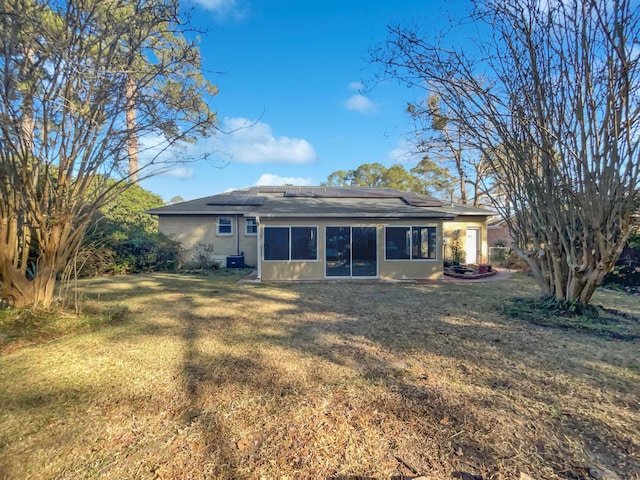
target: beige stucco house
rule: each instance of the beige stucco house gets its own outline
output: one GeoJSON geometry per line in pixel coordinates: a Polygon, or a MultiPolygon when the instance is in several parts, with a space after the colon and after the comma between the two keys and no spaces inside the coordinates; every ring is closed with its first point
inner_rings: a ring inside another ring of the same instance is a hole
{"type": "Polygon", "coordinates": [[[348,278],[431,279],[443,274],[443,261],[448,257],[447,246],[456,242],[463,247],[465,263],[480,263],[487,259],[487,220],[494,212],[468,206],[446,203],[433,197],[386,188],[324,187],[252,187],[153,209],[146,212],[158,216],[160,231],[179,241],[183,248],[185,262],[204,252],[220,262],[222,266],[236,267],[244,265],[255,267],[261,280],[333,279],[348,278]]]}

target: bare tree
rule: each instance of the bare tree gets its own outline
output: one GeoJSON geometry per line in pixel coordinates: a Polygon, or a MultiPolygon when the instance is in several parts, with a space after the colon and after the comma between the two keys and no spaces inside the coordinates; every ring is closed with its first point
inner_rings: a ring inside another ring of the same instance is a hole
{"type": "Polygon", "coordinates": [[[432,93],[427,96],[426,101],[409,103],[407,110],[413,119],[415,140],[416,146],[419,151],[435,157],[448,168],[455,180],[455,187],[453,193],[457,192],[457,198],[461,204],[471,204],[476,207],[491,203],[490,199],[498,184],[491,165],[487,160],[486,156],[474,146],[474,133],[464,130],[464,124],[455,118],[456,112],[450,112],[437,95],[432,93]]]}
{"type": "MultiPolygon", "coordinates": [[[[216,88],[201,77],[199,50],[191,39],[176,0],[66,0],[55,2],[44,0],[0,1],[0,232],[0,277],[2,281],[2,298],[11,300],[16,306],[32,304],[49,305],[53,298],[56,276],[62,271],[81,240],[94,212],[129,186],[128,147],[133,139],[151,135],[162,140],[161,149],[214,132],[216,118],[206,102],[216,93],[216,88]],[[128,121],[132,98],[138,114],[134,123],[128,121]]],[[[144,177],[166,169],[162,155],[146,151],[144,161],[131,173],[144,177]]]]}
{"type": "Polygon", "coordinates": [[[465,23],[479,33],[473,52],[460,47],[460,42],[430,41],[417,31],[392,27],[387,45],[374,54],[374,61],[384,63],[386,74],[426,91],[425,97],[435,94],[452,114],[448,120],[467,133],[466,140],[481,153],[499,175],[507,201],[500,208],[508,205],[512,214],[506,217],[520,254],[528,262],[544,294],[567,303],[588,303],[605,274],[611,271],[631,231],[632,217],[637,205],[640,162],[638,158],[640,98],[639,29],[639,4],[630,0],[477,0],[470,22],[465,23]]]}
{"type": "Polygon", "coordinates": [[[431,93],[424,102],[408,104],[407,110],[413,119],[416,126],[416,141],[418,150],[439,159],[451,169],[456,180],[459,203],[468,204],[467,185],[469,178],[469,173],[466,166],[471,162],[464,156],[469,154],[469,150],[463,143],[463,132],[457,128],[459,124],[449,120],[448,115],[443,110],[439,97],[431,93]]]}

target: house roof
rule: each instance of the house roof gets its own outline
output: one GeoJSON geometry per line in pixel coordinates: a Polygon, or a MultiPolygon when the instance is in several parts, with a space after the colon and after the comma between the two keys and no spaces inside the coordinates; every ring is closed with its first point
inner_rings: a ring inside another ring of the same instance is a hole
{"type": "Polygon", "coordinates": [[[506,220],[499,216],[497,216],[488,221],[487,228],[500,228],[506,225],[506,220]]]}
{"type": "Polygon", "coordinates": [[[456,204],[445,204],[440,200],[430,196],[388,188],[340,187],[261,186],[232,191],[148,210],[148,214],[163,215],[233,215],[258,216],[265,218],[302,218],[315,217],[330,218],[334,217],[369,218],[427,218],[449,220],[461,215],[492,215],[490,211],[456,204]]]}

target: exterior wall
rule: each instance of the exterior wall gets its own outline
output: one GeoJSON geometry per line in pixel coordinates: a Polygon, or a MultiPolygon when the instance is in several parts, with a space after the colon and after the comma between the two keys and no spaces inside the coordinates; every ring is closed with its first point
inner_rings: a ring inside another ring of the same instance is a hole
{"type": "Polygon", "coordinates": [[[489,247],[494,246],[497,241],[503,241],[508,248],[513,244],[513,239],[506,224],[501,224],[500,226],[494,227],[489,227],[487,230],[487,240],[489,247]]]}
{"type": "Polygon", "coordinates": [[[440,278],[443,273],[443,225],[442,221],[422,221],[407,219],[390,221],[383,224],[379,230],[379,242],[378,246],[379,254],[379,266],[380,278],[395,279],[433,279],[440,278]],[[405,260],[385,260],[385,226],[433,226],[437,227],[437,254],[435,259],[405,260]]]}
{"type": "Polygon", "coordinates": [[[264,254],[264,230],[265,226],[272,227],[304,226],[311,227],[318,226],[317,251],[317,261],[269,261],[261,260],[261,279],[266,280],[288,280],[311,279],[324,279],[325,235],[324,228],[319,221],[312,219],[266,219],[262,218],[259,225],[260,251],[260,257],[263,258],[264,254]]]}
{"type": "Polygon", "coordinates": [[[377,250],[378,278],[405,279],[415,279],[438,278],[442,273],[442,225],[440,221],[429,222],[413,220],[391,220],[387,221],[371,220],[337,219],[326,220],[312,219],[268,219],[262,218],[259,226],[260,230],[260,252],[261,256],[264,249],[264,228],[280,226],[318,226],[317,254],[318,261],[261,261],[261,280],[331,280],[350,279],[354,277],[327,277],[325,271],[326,245],[325,226],[376,227],[377,239],[377,250]],[[437,257],[433,260],[385,260],[385,226],[433,226],[437,228],[437,257]]]}
{"type": "Polygon", "coordinates": [[[236,255],[240,252],[244,252],[246,265],[257,266],[257,235],[245,235],[245,218],[241,216],[234,217],[227,215],[222,217],[232,217],[232,235],[217,235],[217,223],[220,216],[206,215],[201,216],[191,215],[159,215],[159,230],[171,238],[180,242],[183,248],[182,259],[186,264],[193,259],[202,248],[209,245],[213,246],[213,252],[208,255],[213,259],[219,261],[222,267],[226,267],[226,256],[236,255]]]}
{"type": "Polygon", "coordinates": [[[444,223],[443,229],[443,233],[445,245],[445,260],[451,260],[450,247],[452,240],[459,239],[463,250],[466,250],[466,233],[467,229],[472,228],[478,229],[479,233],[479,237],[477,255],[478,263],[488,262],[488,245],[487,236],[486,217],[482,216],[459,216],[453,221],[448,221],[444,223]]]}
{"type": "Polygon", "coordinates": [[[226,256],[243,252],[245,256],[245,265],[258,266],[258,237],[260,241],[260,256],[262,257],[264,245],[264,226],[318,226],[318,261],[262,261],[260,267],[261,278],[265,280],[333,280],[352,277],[327,277],[325,273],[326,243],[325,226],[375,226],[377,234],[377,250],[378,278],[399,279],[431,279],[441,277],[443,269],[443,261],[448,257],[443,248],[449,248],[447,243],[458,234],[465,247],[466,228],[477,228],[480,234],[479,239],[478,262],[488,261],[488,247],[486,220],[484,216],[472,217],[460,217],[455,221],[448,222],[404,219],[400,220],[308,219],[276,219],[262,218],[259,227],[259,235],[245,235],[245,218],[241,216],[232,217],[233,235],[218,235],[216,226],[219,216],[207,215],[160,215],[159,220],[160,231],[180,242],[183,248],[182,261],[189,262],[204,246],[213,245],[213,252],[209,255],[226,267],[226,256]],[[385,226],[437,226],[437,257],[433,260],[385,260],[385,226]]]}

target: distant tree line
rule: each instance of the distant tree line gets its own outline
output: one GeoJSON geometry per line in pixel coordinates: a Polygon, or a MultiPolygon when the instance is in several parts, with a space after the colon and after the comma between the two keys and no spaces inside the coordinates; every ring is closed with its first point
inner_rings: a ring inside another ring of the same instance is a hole
{"type": "Polygon", "coordinates": [[[387,167],[379,163],[363,164],[353,170],[340,170],[332,172],[322,185],[329,186],[350,186],[384,188],[394,188],[405,191],[412,191],[418,193],[435,196],[445,196],[453,194],[455,182],[450,172],[445,166],[440,165],[425,155],[419,163],[408,171],[403,165],[397,164],[387,167]]]}

